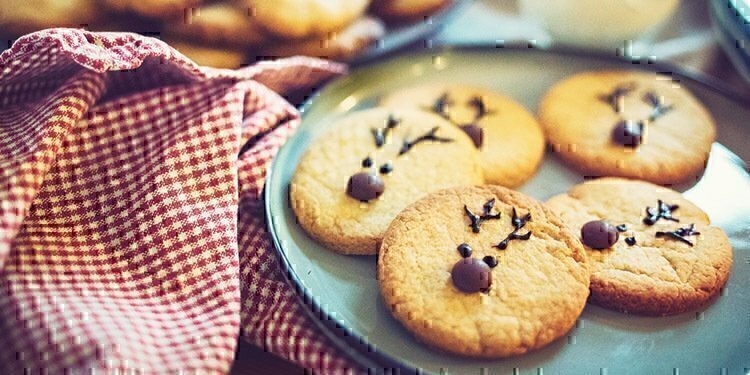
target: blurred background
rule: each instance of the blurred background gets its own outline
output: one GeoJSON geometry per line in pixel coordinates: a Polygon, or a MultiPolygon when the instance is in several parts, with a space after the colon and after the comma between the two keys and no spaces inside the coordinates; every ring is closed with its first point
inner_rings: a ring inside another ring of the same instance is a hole
{"type": "Polygon", "coordinates": [[[441,44],[462,43],[496,44],[500,43],[529,42],[538,47],[557,45],[573,46],[638,59],[650,59],[674,62],[689,71],[701,74],[746,96],[748,89],[750,59],[746,41],[750,36],[747,0],[403,0],[23,0],[3,0],[0,6],[0,47],[6,48],[20,35],[51,27],[80,27],[97,31],[132,31],[162,39],[201,65],[236,69],[259,60],[301,54],[343,61],[362,61],[399,48],[432,48],[441,44]]]}

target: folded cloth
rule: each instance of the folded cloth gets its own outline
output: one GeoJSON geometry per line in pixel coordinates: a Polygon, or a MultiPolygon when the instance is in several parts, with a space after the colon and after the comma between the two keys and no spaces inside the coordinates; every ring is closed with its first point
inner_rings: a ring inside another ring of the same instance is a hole
{"type": "Polygon", "coordinates": [[[300,57],[259,64],[235,71],[201,68],[159,40],[129,33],[95,33],[72,29],[51,29],[24,36],[0,55],[0,337],[0,373],[106,372],[145,373],[226,373],[231,365],[240,328],[248,340],[315,372],[332,373],[354,370],[306,317],[278,268],[260,208],[261,192],[267,164],[299,122],[299,112],[278,94],[307,89],[344,72],[343,66],[321,60],[300,57]]]}

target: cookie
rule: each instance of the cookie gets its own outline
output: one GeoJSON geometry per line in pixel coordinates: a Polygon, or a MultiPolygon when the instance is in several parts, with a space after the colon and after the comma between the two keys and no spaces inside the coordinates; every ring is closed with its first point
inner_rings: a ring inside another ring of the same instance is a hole
{"type": "Polygon", "coordinates": [[[103,4],[110,9],[116,11],[134,13],[145,17],[163,19],[171,18],[178,19],[187,11],[198,6],[202,0],[103,0],[103,4]]]}
{"type": "Polygon", "coordinates": [[[373,17],[363,16],[341,30],[329,33],[323,36],[318,36],[308,39],[296,41],[272,42],[267,43],[260,50],[262,57],[287,57],[297,55],[302,55],[325,58],[340,61],[344,61],[352,59],[385,35],[385,28],[381,21],[373,17]]]}
{"type": "Polygon", "coordinates": [[[482,163],[485,179],[488,183],[511,187],[517,187],[529,179],[536,171],[543,157],[545,146],[544,134],[535,119],[523,106],[511,99],[498,93],[482,88],[459,85],[427,85],[407,88],[388,94],[382,98],[380,104],[389,107],[415,107],[434,112],[439,114],[467,132],[481,151],[482,163]]]}
{"type": "Polygon", "coordinates": [[[167,35],[173,36],[194,42],[207,44],[244,47],[252,45],[258,45],[265,41],[266,37],[247,10],[232,3],[215,3],[186,10],[184,18],[172,20],[165,24],[164,28],[167,35]]]}
{"type": "Polygon", "coordinates": [[[502,357],[520,354],[543,347],[570,330],[584,307],[589,293],[589,274],[585,262],[585,254],[579,242],[556,215],[532,198],[500,186],[486,185],[448,189],[433,193],[411,205],[397,216],[386,232],[379,255],[378,278],[383,300],[398,321],[421,341],[448,352],[475,357],[502,357]]]}
{"type": "Polygon", "coordinates": [[[701,306],[718,293],[727,280],[732,262],[732,249],[727,237],[721,229],[711,226],[707,215],[677,192],[646,182],[616,178],[603,178],[574,186],[568,193],[551,198],[546,205],[561,217],[572,232],[581,239],[588,254],[588,260],[591,271],[591,302],[615,310],[644,315],[665,315],[681,313],[701,306]]]}
{"type": "Polygon", "coordinates": [[[217,48],[205,45],[194,44],[185,42],[167,39],[166,42],[175,49],[195,62],[199,65],[217,68],[238,69],[249,64],[243,51],[227,48],[217,48]]]}
{"type": "Polygon", "coordinates": [[[42,0],[33,1],[21,0],[3,0],[0,10],[0,28],[3,34],[18,35],[53,27],[70,27],[77,28],[90,25],[98,25],[100,16],[97,12],[97,3],[93,0],[74,0],[64,1],[42,0]]]}
{"type": "Polygon", "coordinates": [[[428,17],[453,1],[447,0],[378,0],[371,3],[370,12],[383,18],[389,21],[398,22],[404,22],[412,20],[421,19],[428,17]]]}
{"type": "Polygon", "coordinates": [[[302,39],[335,31],[340,30],[361,16],[369,5],[369,0],[243,0],[251,13],[262,27],[275,36],[296,39],[302,39]]]}
{"type": "Polygon", "coordinates": [[[712,143],[715,138],[715,126],[711,116],[701,103],[676,81],[669,77],[654,73],[622,71],[602,71],[578,74],[554,85],[544,97],[539,106],[539,119],[554,150],[566,161],[589,177],[614,176],[640,179],[664,185],[699,179],[707,161],[712,143]]]}
{"type": "Polygon", "coordinates": [[[332,250],[347,254],[376,254],[384,232],[392,220],[403,208],[431,191],[454,186],[481,184],[483,180],[477,154],[470,140],[466,135],[439,116],[415,110],[394,110],[377,108],[352,113],[341,118],[323,135],[312,144],[297,166],[290,188],[291,205],[302,228],[315,239],[332,250]]]}

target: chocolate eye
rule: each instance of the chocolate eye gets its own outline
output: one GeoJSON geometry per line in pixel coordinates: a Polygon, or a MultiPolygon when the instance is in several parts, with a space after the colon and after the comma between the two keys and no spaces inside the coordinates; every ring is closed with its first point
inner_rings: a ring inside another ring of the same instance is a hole
{"type": "Polygon", "coordinates": [[[393,166],[389,163],[385,163],[380,167],[379,172],[382,174],[388,174],[392,172],[393,168],[393,166]]]}
{"type": "Polygon", "coordinates": [[[491,268],[495,268],[498,264],[498,259],[493,256],[488,256],[490,255],[483,257],[483,261],[491,268]]]}
{"type": "Polygon", "coordinates": [[[364,159],[363,159],[361,164],[363,168],[368,168],[372,166],[373,165],[373,161],[371,157],[370,158],[369,156],[364,159]]]}
{"type": "Polygon", "coordinates": [[[467,258],[471,256],[472,252],[472,250],[471,246],[465,243],[463,243],[457,247],[457,249],[463,258],[467,258]]]}

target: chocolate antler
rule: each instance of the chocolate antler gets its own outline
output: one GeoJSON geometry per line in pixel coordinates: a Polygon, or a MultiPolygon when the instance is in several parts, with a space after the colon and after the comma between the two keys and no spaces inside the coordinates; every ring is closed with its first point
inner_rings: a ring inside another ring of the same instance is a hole
{"type": "Polygon", "coordinates": [[[474,121],[477,121],[486,115],[494,113],[494,111],[488,109],[484,100],[482,96],[477,95],[471,98],[468,104],[475,109],[475,117],[474,121]]]}
{"type": "Polygon", "coordinates": [[[401,121],[401,120],[394,117],[393,114],[390,114],[387,120],[384,128],[375,128],[371,129],[375,142],[376,146],[379,148],[383,146],[386,138],[389,132],[397,126],[401,121]]]}
{"type": "Polygon", "coordinates": [[[404,154],[411,150],[414,146],[422,142],[427,141],[445,142],[446,143],[451,142],[454,140],[449,138],[440,137],[435,134],[440,128],[437,126],[420,136],[412,141],[404,140],[403,146],[399,152],[399,156],[404,154]]]}
{"type": "Polygon", "coordinates": [[[443,93],[440,97],[439,96],[429,109],[433,112],[437,114],[446,119],[450,120],[448,113],[446,111],[446,106],[453,104],[449,97],[447,93],[443,93]]]}
{"type": "Polygon", "coordinates": [[[628,82],[620,85],[616,87],[611,93],[607,94],[603,94],[598,97],[600,100],[609,104],[615,112],[622,112],[622,98],[624,97],[636,89],[636,84],[633,82],[628,82]]]}
{"type": "Polygon", "coordinates": [[[658,96],[652,92],[648,92],[643,96],[643,101],[647,103],[652,106],[652,112],[648,120],[652,122],[664,115],[673,109],[673,105],[665,105],[664,101],[663,96],[658,96]]]}
{"type": "Polygon", "coordinates": [[[474,233],[479,233],[481,225],[484,221],[495,219],[500,219],[502,213],[490,214],[494,206],[495,201],[494,197],[486,202],[483,206],[483,215],[479,216],[471,212],[468,207],[464,204],[464,210],[471,222],[470,226],[471,226],[474,233]]]}
{"type": "Polygon", "coordinates": [[[679,219],[672,217],[672,212],[680,207],[677,205],[670,205],[665,203],[661,200],[658,200],[658,205],[655,209],[650,207],[646,208],[647,217],[643,218],[643,223],[650,226],[655,224],[659,219],[663,219],[676,222],[679,222],[679,219]]]}
{"type": "Polygon", "coordinates": [[[507,248],[509,241],[514,240],[528,240],[531,236],[533,232],[529,231],[524,234],[518,234],[518,231],[524,227],[528,221],[531,221],[531,212],[521,217],[517,217],[517,213],[515,208],[513,208],[512,213],[512,220],[511,222],[514,228],[514,229],[508,236],[495,246],[497,248],[503,250],[507,248]]]}
{"type": "Polygon", "coordinates": [[[700,232],[696,232],[694,229],[695,224],[690,224],[689,226],[677,229],[678,230],[667,232],[662,232],[660,231],[655,233],[655,237],[662,237],[666,236],[666,237],[675,239],[685,243],[692,247],[693,243],[686,238],[687,236],[700,235],[700,232]]]}

